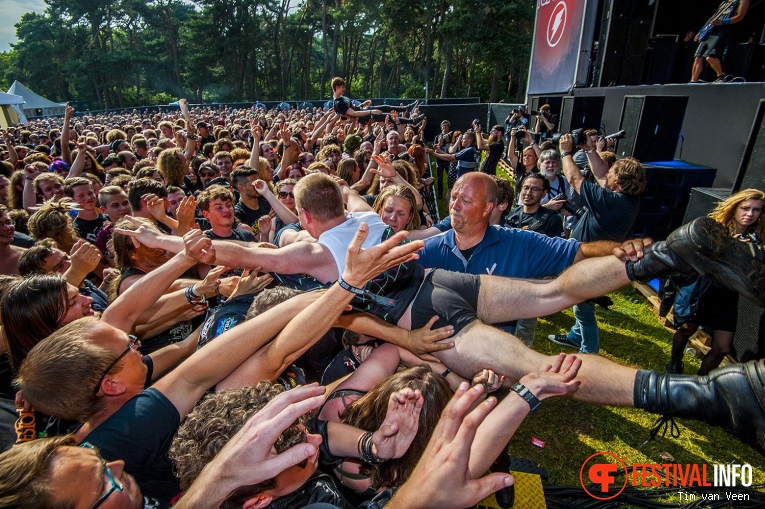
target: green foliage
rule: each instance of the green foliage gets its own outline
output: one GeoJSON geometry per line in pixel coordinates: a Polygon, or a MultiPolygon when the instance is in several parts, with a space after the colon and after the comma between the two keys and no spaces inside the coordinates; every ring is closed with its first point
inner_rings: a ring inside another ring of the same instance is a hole
{"type": "Polygon", "coordinates": [[[464,0],[426,0],[414,3],[364,0],[304,1],[299,4],[283,0],[137,0],[46,0],[47,8],[42,14],[27,13],[16,26],[19,42],[0,59],[0,78],[9,83],[17,78],[50,99],[81,101],[107,108],[149,104],[161,97],[189,97],[193,102],[329,98],[328,81],[335,75],[345,76],[350,85],[348,93],[355,97],[398,96],[424,96],[425,82],[434,97],[446,83],[446,96],[479,95],[488,100],[514,100],[506,91],[522,95],[528,62],[534,6],[530,0],[487,0],[480,5],[464,0]]]}

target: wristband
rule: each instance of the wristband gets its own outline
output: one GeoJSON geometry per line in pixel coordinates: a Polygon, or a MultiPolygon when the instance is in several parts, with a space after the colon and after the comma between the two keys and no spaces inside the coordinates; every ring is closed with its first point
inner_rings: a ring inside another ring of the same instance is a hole
{"type": "Polygon", "coordinates": [[[440,375],[443,377],[447,377],[452,371],[452,370],[448,368],[440,375]]]}
{"type": "Polygon", "coordinates": [[[357,445],[359,453],[359,459],[364,462],[371,465],[376,465],[385,462],[385,460],[378,457],[372,450],[372,440],[373,432],[368,432],[361,435],[357,445]]]}
{"type": "Polygon", "coordinates": [[[722,20],[721,21],[721,25],[729,25],[731,24],[731,20],[729,19],[724,19],[722,20]]]}
{"type": "Polygon", "coordinates": [[[185,291],[185,296],[189,304],[195,305],[202,304],[206,303],[206,298],[204,295],[200,295],[194,296],[192,289],[192,287],[188,287],[185,291]]]}
{"type": "Polygon", "coordinates": [[[191,295],[192,296],[196,298],[200,298],[200,294],[196,291],[197,284],[196,286],[196,283],[189,287],[189,291],[191,295]]]}
{"type": "Polygon", "coordinates": [[[567,156],[571,156],[572,154],[572,152],[569,151],[561,153],[561,159],[562,159],[567,156]]]}
{"type": "Polygon", "coordinates": [[[526,386],[519,382],[515,383],[510,389],[515,392],[525,400],[529,404],[531,414],[535,411],[541,406],[541,402],[526,386]]]}
{"type": "Polygon", "coordinates": [[[345,281],[340,277],[337,281],[340,287],[347,291],[348,291],[357,295],[365,295],[365,290],[351,285],[345,281]]]}
{"type": "Polygon", "coordinates": [[[591,149],[593,150],[588,150],[584,152],[587,154],[593,154],[595,151],[595,149],[591,149]]]}

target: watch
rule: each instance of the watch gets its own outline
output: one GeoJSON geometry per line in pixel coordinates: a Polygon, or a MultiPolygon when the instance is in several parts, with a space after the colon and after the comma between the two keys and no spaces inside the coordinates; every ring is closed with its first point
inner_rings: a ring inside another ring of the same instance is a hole
{"type": "Polygon", "coordinates": [[[530,412],[534,412],[541,406],[541,402],[526,386],[519,382],[518,382],[511,387],[511,391],[515,392],[525,400],[529,404],[530,408],[530,412]]]}

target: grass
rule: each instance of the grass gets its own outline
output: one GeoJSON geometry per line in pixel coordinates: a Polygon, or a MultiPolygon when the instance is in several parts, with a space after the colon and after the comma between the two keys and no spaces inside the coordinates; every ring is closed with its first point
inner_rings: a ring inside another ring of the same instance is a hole
{"type": "MultiPolygon", "coordinates": [[[[748,463],[752,466],[754,484],[765,484],[765,458],[749,446],[731,437],[723,430],[696,421],[677,419],[681,433],[678,439],[669,437],[640,446],[648,437],[656,416],[638,409],[601,406],[565,399],[552,399],[544,402],[543,407],[527,419],[509,444],[510,456],[530,459],[544,467],[549,475],[548,484],[558,486],[580,486],[579,473],[584,461],[595,452],[606,451],[619,455],[628,466],[634,463],[709,463],[709,477],[714,463],[748,463]],[[545,441],[545,448],[540,448],[532,444],[532,437],[545,441]]],[[[615,304],[609,309],[597,308],[601,347],[600,354],[616,362],[640,368],[663,370],[670,354],[671,332],[661,325],[651,305],[633,289],[628,287],[610,294],[615,304]]],[[[547,354],[557,354],[561,348],[545,339],[548,334],[558,334],[568,330],[575,320],[570,309],[539,320],[534,349],[547,354]]],[[[700,360],[685,356],[686,373],[694,373],[700,367],[700,360]]]]}

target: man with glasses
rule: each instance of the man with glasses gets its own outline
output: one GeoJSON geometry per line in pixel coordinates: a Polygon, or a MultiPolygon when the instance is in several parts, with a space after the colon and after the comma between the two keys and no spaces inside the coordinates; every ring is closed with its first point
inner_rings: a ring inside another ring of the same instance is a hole
{"type": "Polygon", "coordinates": [[[540,174],[535,172],[525,178],[521,187],[520,200],[522,204],[514,208],[507,216],[507,224],[515,228],[537,232],[552,237],[563,237],[563,225],[560,215],[548,209],[541,207],[542,198],[549,189],[549,181],[540,174]]]}
{"type": "Polygon", "coordinates": [[[220,171],[218,167],[213,162],[207,161],[200,165],[198,172],[198,177],[203,189],[207,188],[212,180],[220,176],[220,171]]]}
{"type": "MultiPolygon", "coordinates": [[[[396,235],[388,241],[370,249],[360,249],[367,232],[362,230],[348,247],[348,265],[342,277],[352,290],[343,289],[339,284],[320,295],[315,292],[295,297],[226,332],[197,352],[145,390],[146,369],[136,348],[137,344],[124,331],[92,318],[82,318],[66,325],[49,336],[30,351],[19,372],[19,389],[28,403],[45,414],[79,421],[83,423],[75,435],[78,441],[86,441],[98,446],[105,459],[124,459],[126,470],[135,476],[144,493],[157,498],[165,505],[180,491],[167,452],[181,421],[211,387],[234,387],[250,384],[255,380],[275,379],[283,370],[288,358],[296,358],[322,337],[354,296],[352,289],[362,287],[367,281],[386,269],[412,259],[419,243],[398,246],[404,235],[396,235]]],[[[174,257],[162,274],[162,278],[178,277],[197,263],[183,252],[174,257]]],[[[197,229],[184,236],[190,243],[203,236],[197,229]]]]}

